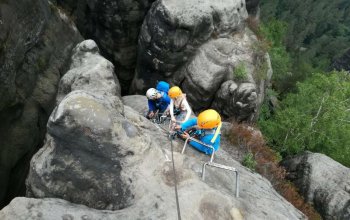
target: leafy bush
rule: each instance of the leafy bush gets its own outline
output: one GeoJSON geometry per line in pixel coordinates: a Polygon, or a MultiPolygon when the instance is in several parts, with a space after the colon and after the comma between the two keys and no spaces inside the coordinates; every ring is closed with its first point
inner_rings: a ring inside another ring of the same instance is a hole
{"type": "Polygon", "coordinates": [[[240,80],[244,80],[247,79],[247,73],[245,65],[243,62],[240,62],[235,68],[233,73],[235,78],[240,80]]]}
{"type": "Polygon", "coordinates": [[[269,145],[284,156],[298,153],[302,151],[307,150],[323,153],[342,163],[347,166],[350,166],[350,75],[346,72],[333,72],[329,74],[313,74],[310,78],[303,82],[297,84],[297,93],[291,93],[287,95],[285,99],[281,101],[280,107],[272,117],[268,120],[262,119],[258,122],[263,133],[268,140],[269,145]]]}
{"type": "Polygon", "coordinates": [[[243,158],[242,165],[254,171],[255,171],[256,166],[257,162],[255,160],[254,155],[250,152],[246,154],[245,154],[243,158]]]}

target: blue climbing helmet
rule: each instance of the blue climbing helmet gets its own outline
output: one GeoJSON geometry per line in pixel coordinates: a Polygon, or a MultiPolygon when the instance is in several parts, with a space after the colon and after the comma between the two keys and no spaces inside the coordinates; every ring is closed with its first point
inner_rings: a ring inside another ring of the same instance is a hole
{"type": "Polygon", "coordinates": [[[161,91],[167,94],[169,90],[170,86],[167,82],[163,81],[159,81],[156,86],[156,89],[159,91],[161,91]]]}

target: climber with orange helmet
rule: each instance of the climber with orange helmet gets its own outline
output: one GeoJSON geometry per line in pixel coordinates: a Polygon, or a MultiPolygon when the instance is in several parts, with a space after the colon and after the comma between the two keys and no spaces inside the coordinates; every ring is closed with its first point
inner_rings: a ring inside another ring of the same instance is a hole
{"type": "MultiPolygon", "coordinates": [[[[186,139],[190,137],[186,131],[193,127],[197,129],[196,133],[197,133],[199,137],[198,139],[205,144],[210,145],[214,147],[215,151],[217,151],[220,145],[220,140],[221,118],[218,112],[212,109],[208,109],[200,113],[197,118],[193,118],[175,127],[176,130],[180,130],[185,133],[181,136],[186,139]]],[[[206,154],[211,154],[213,150],[197,142],[190,140],[189,144],[198,150],[203,152],[206,154]]]]}
{"type": "Polygon", "coordinates": [[[168,92],[168,95],[171,99],[169,107],[170,114],[173,125],[175,127],[176,123],[180,124],[188,120],[190,117],[192,111],[188,103],[186,98],[186,94],[183,94],[180,88],[176,86],[173,87],[172,86],[168,92]]]}
{"type": "Polygon", "coordinates": [[[149,119],[153,118],[156,112],[160,113],[160,114],[164,112],[167,108],[170,103],[170,99],[166,93],[158,90],[154,88],[151,88],[147,90],[146,95],[148,99],[148,105],[149,109],[147,115],[145,116],[149,119]]]}

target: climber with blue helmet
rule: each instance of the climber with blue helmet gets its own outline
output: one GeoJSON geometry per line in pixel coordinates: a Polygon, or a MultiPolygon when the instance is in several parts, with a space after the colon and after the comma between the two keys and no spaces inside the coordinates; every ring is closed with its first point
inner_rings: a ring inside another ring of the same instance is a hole
{"type": "MultiPolygon", "coordinates": [[[[189,138],[190,136],[186,131],[191,128],[195,128],[199,141],[205,144],[210,145],[217,151],[220,145],[220,140],[221,118],[218,112],[212,109],[208,109],[200,113],[197,118],[193,118],[181,124],[176,126],[175,129],[183,132],[182,137],[185,139],[189,138]]],[[[207,154],[212,154],[212,149],[197,142],[189,140],[189,144],[198,150],[207,154]]]]}
{"type": "Polygon", "coordinates": [[[165,93],[168,94],[168,93],[170,86],[167,82],[163,81],[159,81],[156,86],[156,88],[157,90],[165,93]]]}
{"type": "Polygon", "coordinates": [[[156,112],[161,113],[165,112],[165,111],[170,103],[170,99],[166,93],[158,90],[154,88],[151,88],[147,90],[146,95],[148,99],[148,105],[149,109],[147,115],[145,116],[149,119],[153,118],[154,117],[156,112]]]}

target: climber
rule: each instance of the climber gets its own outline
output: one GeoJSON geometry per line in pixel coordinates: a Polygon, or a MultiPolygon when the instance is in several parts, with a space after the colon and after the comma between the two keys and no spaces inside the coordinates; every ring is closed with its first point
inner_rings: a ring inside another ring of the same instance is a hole
{"type": "Polygon", "coordinates": [[[170,99],[166,93],[159,91],[158,90],[154,88],[151,88],[147,90],[146,95],[148,99],[148,105],[149,109],[147,115],[145,116],[149,119],[153,118],[154,117],[156,112],[158,112],[158,114],[162,114],[167,108],[170,102],[170,99]]]}
{"type": "Polygon", "coordinates": [[[165,93],[168,94],[168,93],[170,86],[167,82],[163,81],[159,81],[156,86],[156,88],[157,90],[165,93]]]}
{"type": "Polygon", "coordinates": [[[188,120],[190,117],[192,111],[188,103],[186,98],[186,94],[183,94],[180,88],[176,86],[173,87],[169,89],[168,95],[171,99],[170,104],[168,108],[170,112],[170,116],[171,118],[172,124],[171,128],[175,127],[176,124],[180,124],[188,120]]]}
{"type": "MultiPolygon", "coordinates": [[[[192,118],[185,122],[180,125],[176,125],[175,130],[179,130],[179,131],[183,132],[182,138],[186,139],[191,136],[186,131],[191,128],[195,128],[198,136],[198,140],[206,144],[214,147],[215,151],[217,151],[220,145],[220,140],[221,118],[218,112],[212,109],[208,109],[200,113],[197,118],[192,118]]],[[[189,144],[198,150],[203,152],[206,154],[211,154],[213,150],[199,143],[190,140],[189,144]]]]}

